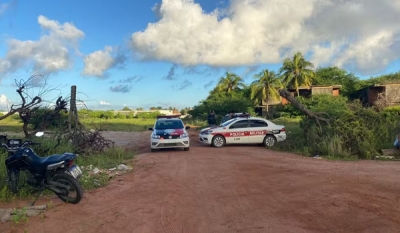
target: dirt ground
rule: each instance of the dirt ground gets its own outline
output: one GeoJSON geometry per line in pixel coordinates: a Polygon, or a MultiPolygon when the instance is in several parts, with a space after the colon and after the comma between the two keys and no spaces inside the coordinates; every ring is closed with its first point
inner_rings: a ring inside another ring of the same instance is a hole
{"type": "MultiPolygon", "coordinates": [[[[369,161],[349,162],[307,158],[292,154],[268,150],[259,146],[228,146],[218,149],[202,145],[197,142],[197,132],[191,131],[191,151],[168,150],[150,153],[149,146],[149,132],[137,133],[126,133],[110,132],[106,135],[123,146],[137,147],[141,154],[134,161],[135,171],[112,181],[110,185],[84,194],[84,199],[78,205],[64,204],[56,198],[52,199],[54,207],[47,211],[45,218],[32,217],[27,224],[12,228],[10,223],[0,225],[0,232],[32,232],[36,233],[71,232],[99,233],[104,232],[169,232],[197,232],[201,233],[216,232],[244,232],[248,233],[259,232],[364,232],[400,232],[400,162],[369,161]]],[[[42,200],[37,204],[46,204],[47,200],[42,200]]]]}

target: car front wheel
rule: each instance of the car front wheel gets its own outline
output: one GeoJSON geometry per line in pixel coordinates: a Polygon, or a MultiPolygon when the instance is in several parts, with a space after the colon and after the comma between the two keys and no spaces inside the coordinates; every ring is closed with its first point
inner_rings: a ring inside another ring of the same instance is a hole
{"type": "Polygon", "coordinates": [[[273,147],[276,143],[276,139],[275,137],[271,135],[267,135],[264,139],[263,144],[265,147],[273,147]]]}
{"type": "Polygon", "coordinates": [[[219,148],[224,146],[225,144],[225,139],[224,137],[220,135],[215,135],[217,136],[213,137],[212,141],[212,145],[215,147],[219,148]]]}

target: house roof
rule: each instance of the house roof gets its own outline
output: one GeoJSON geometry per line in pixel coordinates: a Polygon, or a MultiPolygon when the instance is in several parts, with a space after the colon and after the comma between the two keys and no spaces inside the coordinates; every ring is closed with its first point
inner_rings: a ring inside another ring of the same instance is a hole
{"type": "Polygon", "coordinates": [[[387,82],[389,83],[375,84],[374,84],[369,87],[382,87],[396,85],[400,85],[400,82],[392,82],[394,83],[387,82]]]}
{"type": "MultiPolygon", "coordinates": [[[[313,88],[328,88],[341,89],[342,87],[342,85],[312,85],[309,87],[305,86],[301,86],[297,89],[302,90],[309,90],[313,88]]],[[[295,90],[295,88],[288,88],[288,90],[295,90]]]]}

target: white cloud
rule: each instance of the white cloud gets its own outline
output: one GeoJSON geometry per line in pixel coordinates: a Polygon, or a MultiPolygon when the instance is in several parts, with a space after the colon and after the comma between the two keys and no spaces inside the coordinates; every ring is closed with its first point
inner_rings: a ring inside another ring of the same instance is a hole
{"type": "Polygon", "coordinates": [[[345,66],[349,66],[366,73],[376,72],[384,69],[387,64],[400,57],[400,5],[397,0],[347,0],[308,0],[298,1],[276,0],[231,0],[230,6],[226,9],[217,9],[211,13],[205,13],[200,5],[191,0],[163,0],[161,4],[152,10],[157,10],[160,20],[155,23],[150,23],[144,31],[132,33],[131,43],[133,50],[146,59],[165,60],[185,66],[189,66],[202,64],[221,67],[270,63],[281,63],[283,59],[298,51],[313,54],[311,60],[318,64],[331,64],[345,66]]]}
{"type": "Polygon", "coordinates": [[[0,16],[8,9],[9,5],[10,4],[4,3],[2,4],[0,4],[0,16]]]}
{"type": "Polygon", "coordinates": [[[2,94],[0,96],[0,110],[5,110],[9,111],[10,103],[10,102],[6,95],[2,94]]]}
{"type": "Polygon", "coordinates": [[[105,101],[100,101],[100,105],[109,105],[111,104],[105,101]]]}
{"type": "Polygon", "coordinates": [[[112,52],[112,48],[110,46],[106,46],[103,51],[101,50],[97,51],[86,56],[84,60],[85,65],[84,69],[82,73],[84,75],[96,76],[101,77],[104,75],[105,71],[112,67],[114,64],[114,60],[110,53],[112,52]]]}
{"type": "Polygon", "coordinates": [[[125,55],[120,53],[118,49],[114,49],[110,46],[105,46],[104,50],[99,50],[92,53],[88,55],[84,58],[84,62],[85,66],[82,72],[83,75],[91,76],[95,76],[101,78],[106,76],[106,71],[116,66],[123,66],[126,61],[125,55]]]}
{"type": "Polygon", "coordinates": [[[35,41],[28,40],[24,41],[13,39],[8,40],[8,50],[4,58],[0,58],[0,74],[3,74],[16,71],[28,65],[32,65],[34,71],[43,72],[54,72],[69,68],[72,62],[70,56],[70,48],[77,50],[79,40],[84,37],[84,33],[78,29],[71,23],[67,23],[61,24],[57,21],[49,19],[43,16],[38,16],[38,23],[46,33],[41,36],[39,40],[35,41]]]}

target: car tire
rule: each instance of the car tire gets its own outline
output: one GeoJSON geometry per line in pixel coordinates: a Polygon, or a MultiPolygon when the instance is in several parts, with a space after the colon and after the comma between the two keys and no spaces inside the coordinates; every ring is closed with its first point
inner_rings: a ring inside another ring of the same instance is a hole
{"type": "Polygon", "coordinates": [[[184,151],[189,151],[189,147],[185,147],[187,148],[184,148],[184,151]]]}
{"type": "Polygon", "coordinates": [[[226,142],[224,137],[220,135],[217,135],[213,137],[212,142],[212,146],[218,148],[219,148],[223,147],[226,143],[226,142]]]}
{"type": "Polygon", "coordinates": [[[263,146],[268,147],[273,147],[276,143],[277,142],[276,138],[272,135],[269,135],[265,136],[265,137],[263,141],[263,146]]]}

